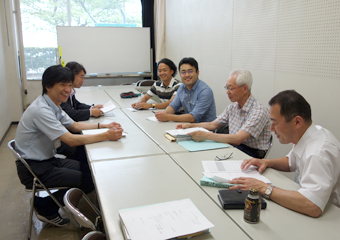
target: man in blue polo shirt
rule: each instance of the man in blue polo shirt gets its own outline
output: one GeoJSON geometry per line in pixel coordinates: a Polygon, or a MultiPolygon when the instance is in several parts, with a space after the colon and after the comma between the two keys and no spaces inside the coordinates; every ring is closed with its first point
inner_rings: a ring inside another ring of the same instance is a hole
{"type": "Polygon", "coordinates": [[[183,58],[179,64],[180,73],[183,84],[180,86],[174,99],[166,109],[164,112],[158,111],[155,115],[158,121],[167,121],[184,122],[197,123],[202,122],[213,121],[216,117],[216,109],[214,99],[213,92],[209,86],[204,82],[198,78],[199,72],[198,65],[197,61],[193,58],[183,58]],[[184,110],[184,114],[175,114],[182,106],[184,110]]]}
{"type": "MultiPolygon", "coordinates": [[[[120,124],[113,122],[109,124],[95,124],[75,122],[61,109],[60,104],[66,102],[71,92],[74,76],[69,68],[58,65],[47,68],[42,77],[43,94],[37,97],[25,111],[20,119],[15,138],[15,148],[27,162],[35,173],[47,187],[76,187],[82,189],[85,193],[89,193],[94,190],[94,185],[92,179],[90,170],[86,159],[63,159],[55,157],[56,149],[60,144],[61,141],[72,147],[101,141],[110,140],[116,141],[122,137],[122,129],[120,124]],[[99,128],[111,128],[103,133],[92,135],[73,134],[68,131],[77,132],[87,129],[96,129],[99,128]]],[[[61,227],[65,226],[69,223],[69,219],[63,218],[58,213],[59,208],[54,202],[51,197],[34,197],[34,208],[37,218],[42,221],[61,227]]],[[[20,160],[16,161],[18,175],[22,184],[29,188],[32,187],[33,177],[20,160]]],[[[66,190],[59,190],[52,194],[62,203],[66,190]]]]}

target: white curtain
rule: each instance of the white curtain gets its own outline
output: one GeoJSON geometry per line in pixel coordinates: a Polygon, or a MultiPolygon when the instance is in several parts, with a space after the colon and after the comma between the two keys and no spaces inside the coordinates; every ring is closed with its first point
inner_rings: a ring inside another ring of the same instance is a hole
{"type": "Polygon", "coordinates": [[[165,57],[165,30],[166,32],[165,25],[165,0],[154,0],[154,15],[155,43],[155,61],[157,62],[161,60],[161,59],[165,57]]]}

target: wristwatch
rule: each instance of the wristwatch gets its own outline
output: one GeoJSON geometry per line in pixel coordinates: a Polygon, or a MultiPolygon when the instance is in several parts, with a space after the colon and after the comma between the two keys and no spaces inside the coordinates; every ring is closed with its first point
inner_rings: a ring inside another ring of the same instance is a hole
{"type": "Polygon", "coordinates": [[[275,186],[271,185],[267,188],[266,188],[265,192],[264,197],[265,198],[269,200],[272,193],[272,191],[275,186]]]}
{"type": "Polygon", "coordinates": [[[152,108],[155,108],[156,104],[154,103],[152,103],[152,108]]]}

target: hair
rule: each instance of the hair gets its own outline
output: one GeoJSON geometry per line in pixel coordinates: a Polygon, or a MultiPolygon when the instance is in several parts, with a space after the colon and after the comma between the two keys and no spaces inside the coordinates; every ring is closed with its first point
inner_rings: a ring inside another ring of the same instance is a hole
{"type": "Polygon", "coordinates": [[[42,82],[43,94],[47,93],[47,89],[45,88],[52,87],[58,83],[69,83],[74,81],[74,76],[69,68],[65,67],[61,65],[54,65],[49,67],[48,67],[44,72],[42,76],[42,82]]]}
{"type": "Polygon", "coordinates": [[[173,70],[172,78],[173,77],[177,74],[177,68],[175,64],[169,59],[165,58],[161,59],[158,63],[158,66],[162,63],[166,64],[171,70],[173,70]]]}
{"type": "Polygon", "coordinates": [[[311,115],[311,108],[309,104],[302,95],[301,95],[294,90],[286,90],[281,92],[276,95],[269,101],[269,105],[272,106],[276,104],[280,105],[280,114],[285,117],[286,122],[290,122],[295,116],[300,116],[306,123],[310,123],[312,122],[311,115]]]}
{"type": "Polygon", "coordinates": [[[250,93],[251,89],[253,80],[252,74],[247,70],[235,70],[231,72],[230,75],[231,76],[235,74],[237,74],[236,83],[239,86],[247,85],[248,86],[248,90],[250,93]]]}
{"type": "Polygon", "coordinates": [[[187,57],[189,58],[183,58],[179,63],[179,70],[181,66],[181,65],[186,64],[188,64],[192,66],[196,69],[196,73],[199,70],[197,61],[193,58],[191,57],[187,57]]]}
{"type": "Polygon", "coordinates": [[[78,74],[82,71],[84,71],[85,75],[86,73],[86,71],[83,65],[79,64],[78,62],[72,61],[73,62],[69,62],[66,64],[66,68],[67,66],[72,72],[74,76],[78,74]]]}

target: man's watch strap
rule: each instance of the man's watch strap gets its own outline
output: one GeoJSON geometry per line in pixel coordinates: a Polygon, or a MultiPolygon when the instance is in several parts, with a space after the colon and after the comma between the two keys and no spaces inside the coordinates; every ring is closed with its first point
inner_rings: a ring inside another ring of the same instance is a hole
{"type": "Polygon", "coordinates": [[[156,104],[154,103],[152,103],[152,108],[155,108],[156,104]]]}
{"type": "Polygon", "coordinates": [[[270,186],[266,188],[264,196],[264,198],[269,200],[272,193],[272,191],[275,186],[271,185],[270,186]]]}

